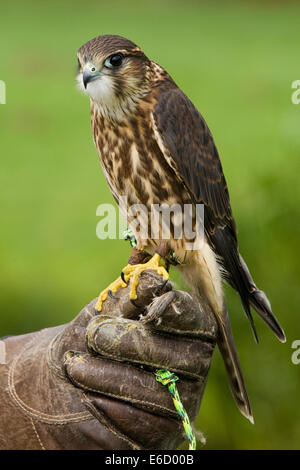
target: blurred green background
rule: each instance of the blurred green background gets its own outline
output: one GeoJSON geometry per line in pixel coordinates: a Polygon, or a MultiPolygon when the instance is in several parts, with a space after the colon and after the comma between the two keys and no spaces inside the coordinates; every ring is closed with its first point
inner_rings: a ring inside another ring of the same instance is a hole
{"type": "Polygon", "coordinates": [[[227,288],[227,302],[256,422],[254,427],[239,414],[231,397],[220,355],[215,353],[198,423],[207,438],[207,449],[300,449],[300,367],[291,363],[292,341],[300,339],[299,312],[299,203],[300,107],[291,103],[291,81],[300,79],[299,56],[300,5],[296,3],[261,2],[129,1],[33,2],[25,0],[1,3],[0,54],[0,77],[7,85],[7,105],[0,105],[0,197],[1,219],[0,246],[0,335],[23,333],[69,321],[115,277],[128,259],[129,247],[124,241],[96,239],[96,206],[113,200],[103,177],[91,136],[88,100],[75,87],[76,51],[87,40],[104,33],[124,35],[140,45],[148,56],[164,66],[203,114],[215,137],[230,190],[233,210],[239,229],[240,248],[258,285],[266,291],[287,335],[287,344],[281,345],[257,316],[260,345],[255,345],[237,295],[227,288]]]}

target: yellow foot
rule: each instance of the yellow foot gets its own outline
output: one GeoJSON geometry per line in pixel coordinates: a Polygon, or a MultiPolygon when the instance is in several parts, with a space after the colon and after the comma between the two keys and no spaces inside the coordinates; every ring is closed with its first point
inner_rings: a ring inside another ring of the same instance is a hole
{"type": "Polygon", "coordinates": [[[128,283],[130,279],[132,279],[131,283],[130,294],[130,299],[133,300],[137,299],[137,295],[136,290],[138,284],[138,280],[140,275],[143,271],[149,270],[153,270],[163,277],[163,281],[169,279],[169,275],[167,271],[164,266],[160,265],[161,258],[159,254],[155,253],[153,257],[147,262],[143,264],[132,265],[128,264],[123,270],[124,279],[128,283]]]}
{"type": "Polygon", "coordinates": [[[127,287],[127,284],[119,277],[118,279],[109,285],[106,289],[102,291],[95,305],[95,309],[99,312],[101,312],[102,308],[103,301],[105,301],[110,293],[112,294],[116,293],[119,288],[123,288],[127,287]]]}

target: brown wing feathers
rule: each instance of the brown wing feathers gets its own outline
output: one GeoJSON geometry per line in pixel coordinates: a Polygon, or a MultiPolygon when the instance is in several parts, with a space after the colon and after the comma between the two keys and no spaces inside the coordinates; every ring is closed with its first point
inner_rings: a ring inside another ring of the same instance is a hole
{"type": "Polygon", "coordinates": [[[250,304],[270,327],[281,341],[285,340],[284,332],[272,312],[265,295],[257,289],[244,262],[242,262],[238,251],[236,228],[231,209],[229,195],[219,156],[210,132],[203,118],[191,102],[181,90],[174,85],[166,89],[162,88],[162,92],[153,113],[155,124],[165,147],[169,152],[184,182],[195,202],[204,203],[205,207],[205,219],[204,223],[207,236],[210,243],[225,271],[225,278],[239,293],[246,313],[252,327],[255,338],[257,337],[250,309],[250,304]]]}

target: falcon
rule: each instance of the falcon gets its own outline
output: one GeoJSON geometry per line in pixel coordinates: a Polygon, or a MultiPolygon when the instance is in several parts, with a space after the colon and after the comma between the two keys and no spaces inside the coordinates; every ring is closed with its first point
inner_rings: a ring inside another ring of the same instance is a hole
{"type": "Polygon", "coordinates": [[[175,263],[189,286],[195,291],[200,299],[204,297],[214,312],[219,328],[218,344],[227,370],[231,391],[240,410],[250,421],[254,422],[249,400],[234,342],[224,297],[223,281],[229,283],[238,293],[256,340],[257,336],[250,308],[253,307],[281,341],[285,342],[285,334],[272,312],[270,304],[264,292],[257,288],[243,259],[239,253],[236,226],[232,213],[228,190],[217,150],[211,133],[202,116],[165,70],[147,57],[139,47],[128,39],[115,35],[102,35],[89,41],[78,50],[78,85],[90,98],[91,121],[93,137],[105,176],[114,198],[120,206],[125,197],[127,207],[139,204],[151,211],[152,205],[161,204],[197,207],[198,203],[204,205],[204,238],[196,249],[187,249],[188,238],[176,238],[172,229],[169,239],[164,239],[160,230],[157,237],[141,237],[135,226],[133,230],[137,243],[121,276],[100,294],[96,307],[99,312],[108,295],[113,296],[119,288],[126,287],[130,280],[130,297],[133,301],[137,298],[136,289],[140,273],[150,269],[156,271],[164,280],[168,279],[167,265],[175,263]]]}

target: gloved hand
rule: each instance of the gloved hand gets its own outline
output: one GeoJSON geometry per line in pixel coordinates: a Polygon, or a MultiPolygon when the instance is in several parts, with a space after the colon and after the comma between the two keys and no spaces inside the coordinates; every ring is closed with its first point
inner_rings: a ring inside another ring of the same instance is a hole
{"type": "Polygon", "coordinates": [[[0,346],[5,346],[6,363],[0,365],[0,449],[103,449],[107,450],[144,449],[176,449],[185,438],[181,421],[174,407],[169,390],[155,380],[155,370],[162,368],[174,371],[180,380],[176,383],[183,403],[192,422],[198,414],[217,334],[217,326],[209,307],[196,301],[188,292],[173,291],[170,283],[163,283],[156,273],[148,271],[141,276],[138,288],[138,301],[142,308],[137,308],[129,302],[128,288],[119,290],[116,295],[118,299],[109,298],[104,302],[101,314],[95,314],[94,309],[95,300],[88,304],[71,323],[29,334],[5,339],[0,346]]]}

